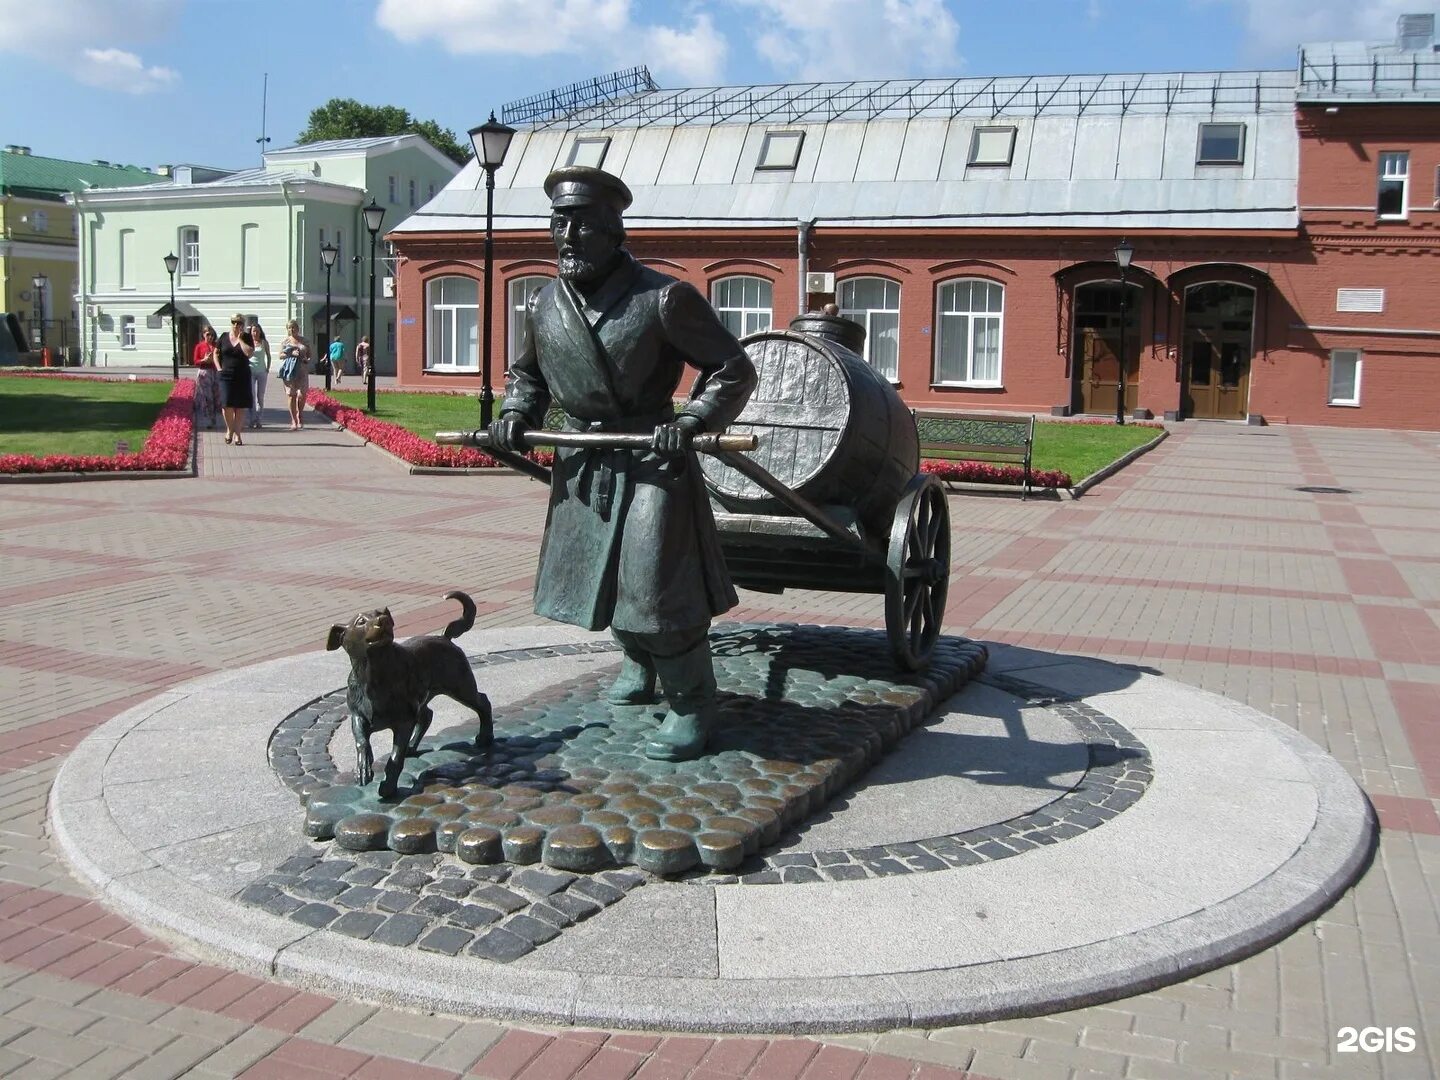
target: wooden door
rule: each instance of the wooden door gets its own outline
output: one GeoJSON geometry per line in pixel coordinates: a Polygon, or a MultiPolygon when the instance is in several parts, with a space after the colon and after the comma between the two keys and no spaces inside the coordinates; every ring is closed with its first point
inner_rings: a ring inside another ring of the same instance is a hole
{"type": "Polygon", "coordinates": [[[1248,410],[1248,388],[1254,320],[1255,291],[1248,286],[1227,282],[1216,282],[1191,287],[1186,294],[1186,311],[1183,341],[1185,414],[1190,417],[1216,419],[1244,419],[1248,410]]]}
{"type": "MultiPolygon", "coordinates": [[[[1086,327],[1081,334],[1081,362],[1077,371],[1078,409],[1080,413],[1114,416],[1116,412],[1120,368],[1119,349],[1120,343],[1117,335],[1086,327]]],[[[1138,394],[1138,365],[1132,355],[1126,365],[1125,408],[1127,416],[1135,408],[1138,394]]],[[[1128,347],[1136,347],[1132,341],[1128,347]]]]}

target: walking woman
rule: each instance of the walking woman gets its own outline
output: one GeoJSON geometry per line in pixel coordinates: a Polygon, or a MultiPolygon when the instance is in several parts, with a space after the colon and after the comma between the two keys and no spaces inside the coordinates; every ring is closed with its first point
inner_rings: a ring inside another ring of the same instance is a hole
{"type": "Polygon", "coordinates": [[[216,417],[220,410],[220,402],[218,378],[219,363],[217,354],[218,344],[215,330],[210,325],[206,324],[192,354],[192,364],[197,369],[196,388],[194,402],[195,427],[197,431],[202,422],[212,431],[216,424],[216,417]]]}
{"type": "Polygon", "coordinates": [[[371,356],[371,346],[369,336],[365,335],[361,339],[356,349],[356,361],[360,376],[368,382],[370,365],[372,361],[371,356]]]}
{"type": "Polygon", "coordinates": [[[299,430],[303,427],[302,416],[308,387],[310,356],[310,347],[300,333],[300,323],[292,319],[287,325],[287,335],[281,349],[282,359],[281,376],[287,391],[287,400],[290,416],[290,430],[299,430]],[[288,362],[294,359],[293,366],[288,362]]]}
{"type": "Polygon", "coordinates": [[[249,427],[255,430],[262,427],[262,414],[265,392],[272,360],[267,338],[257,321],[250,325],[250,332],[253,348],[250,360],[253,384],[252,389],[253,403],[249,413],[249,427]]]}
{"type": "Polygon", "coordinates": [[[219,345],[221,401],[226,432],[226,444],[244,445],[241,435],[244,417],[253,406],[253,378],[250,363],[253,347],[250,334],[246,331],[244,315],[237,314],[232,317],[229,332],[221,338],[219,345]]]}

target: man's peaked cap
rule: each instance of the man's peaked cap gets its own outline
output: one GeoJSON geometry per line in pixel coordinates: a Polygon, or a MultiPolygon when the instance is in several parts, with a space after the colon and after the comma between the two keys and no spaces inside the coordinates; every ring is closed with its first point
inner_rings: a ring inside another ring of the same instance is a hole
{"type": "Polygon", "coordinates": [[[604,171],[590,166],[567,166],[554,171],[546,178],[543,187],[553,209],[584,206],[606,206],[620,214],[634,201],[631,192],[620,178],[604,171]]]}

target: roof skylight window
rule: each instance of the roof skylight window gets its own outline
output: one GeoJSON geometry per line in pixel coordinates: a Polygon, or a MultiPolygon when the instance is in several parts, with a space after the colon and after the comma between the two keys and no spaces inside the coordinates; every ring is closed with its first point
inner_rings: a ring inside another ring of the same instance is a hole
{"type": "Polygon", "coordinates": [[[1196,164],[1238,165],[1244,162],[1245,127],[1244,123],[1200,123],[1196,164]]]}
{"type": "Polygon", "coordinates": [[[572,144],[565,165],[570,166],[585,166],[601,168],[611,140],[609,136],[577,136],[572,144]]]}
{"type": "Polygon", "coordinates": [[[1012,162],[1016,128],[1012,126],[1001,127],[978,127],[973,131],[968,164],[972,166],[1009,166],[1012,162]]]}
{"type": "Polygon", "coordinates": [[[804,131],[771,131],[766,133],[761,149],[757,169],[792,170],[796,168],[804,136],[804,131]]]}

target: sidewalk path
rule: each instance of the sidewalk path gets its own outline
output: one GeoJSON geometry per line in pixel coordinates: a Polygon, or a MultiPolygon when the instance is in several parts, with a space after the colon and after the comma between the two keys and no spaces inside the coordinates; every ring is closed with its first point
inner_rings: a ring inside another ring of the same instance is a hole
{"type": "MultiPolygon", "coordinates": [[[[824,1039],[698,1038],[542,1030],[416,1014],[299,992],[195,962],[104,911],[65,870],[48,842],[44,802],[60,760],[97,723],[185,678],[320,647],[329,623],[362,607],[388,603],[406,633],[432,629],[453,614],[441,593],[462,586],[477,596],[482,627],[534,623],[528,597],[545,506],[542,486],[510,476],[419,477],[325,424],[289,433],[277,409],[237,448],[202,432],[196,480],[0,486],[0,966],[0,1076],[501,1077],[937,1077],[970,1074],[1014,1080],[1430,1077],[1440,1061],[1440,610],[1440,498],[1427,479],[1440,475],[1440,436],[1183,423],[1160,448],[1075,503],[954,496],[954,575],[947,621],[956,633],[1139,664],[1252,705],[1294,726],[1339,759],[1372,797],[1385,830],[1372,868],[1323,918],[1254,958],[1159,991],[1069,1014],[931,1031],[903,1030],[824,1039]],[[1341,1027],[1414,1028],[1413,1052],[1337,1052],[1341,1027]]],[[[776,597],[745,593],[737,619],[777,617],[880,624],[881,598],[804,591],[776,597]]]]}

